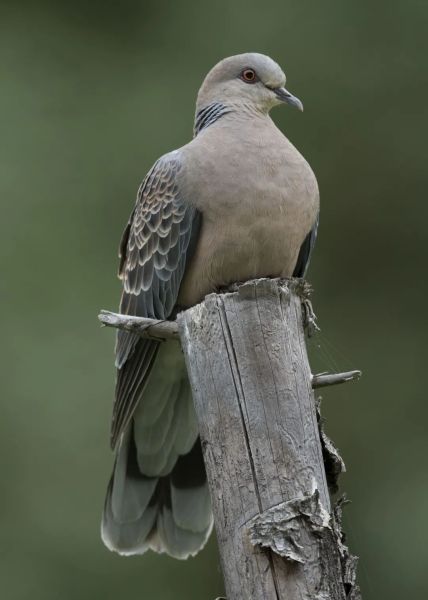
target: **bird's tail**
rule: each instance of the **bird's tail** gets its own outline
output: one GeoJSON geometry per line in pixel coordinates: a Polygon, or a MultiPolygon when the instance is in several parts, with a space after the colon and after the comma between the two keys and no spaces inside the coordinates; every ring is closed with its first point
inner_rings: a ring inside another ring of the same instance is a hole
{"type": "Polygon", "coordinates": [[[121,439],[112,476],[108,487],[103,514],[101,532],[103,541],[108,548],[124,555],[141,554],[150,549],[183,559],[195,554],[204,546],[210,534],[213,524],[209,494],[190,390],[183,359],[178,345],[163,343],[160,349],[143,395],[131,421],[121,439]]]}

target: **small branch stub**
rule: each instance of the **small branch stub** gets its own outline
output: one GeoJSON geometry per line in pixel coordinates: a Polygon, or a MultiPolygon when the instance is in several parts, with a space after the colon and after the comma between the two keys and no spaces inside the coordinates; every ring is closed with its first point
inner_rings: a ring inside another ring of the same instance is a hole
{"type": "Polygon", "coordinates": [[[360,370],[355,370],[346,372],[338,373],[326,373],[316,374],[312,376],[312,386],[314,389],[338,384],[343,383],[354,380],[358,380],[362,374],[360,370]]]}
{"type": "Polygon", "coordinates": [[[170,340],[172,339],[179,340],[178,326],[175,321],[158,320],[154,319],[126,315],[103,310],[98,316],[99,321],[105,326],[112,327],[128,331],[137,334],[141,336],[159,341],[170,340]]]}

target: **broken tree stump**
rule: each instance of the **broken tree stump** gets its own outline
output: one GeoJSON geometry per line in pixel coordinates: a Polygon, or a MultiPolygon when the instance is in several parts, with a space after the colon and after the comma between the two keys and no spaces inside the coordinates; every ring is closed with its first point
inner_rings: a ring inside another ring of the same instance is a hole
{"type": "Polygon", "coordinates": [[[232,292],[208,295],[202,303],[179,314],[176,321],[165,321],[102,311],[98,318],[102,324],[168,343],[181,341],[190,378],[211,494],[216,529],[228,600],[361,600],[361,595],[356,580],[356,559],[347,548],[341,528],[342,497],[332,508],[329,492],[337,492],[337,478],[344,469],[343,461],[322,428],[318,404],[315,400],[313,389],[358,379],[360,371],[311,375],[306,351],[304,325],[311,331],[317,329],[308,297],[306,284],[298,279],[279,280],[261,279],[234,286],[232,292]]]}
{"type": "Polygon", "coordinates": [[[355,561],[344,544],[337,510],[332,509],[322,451],[340,468],[340,457],[334,457],[334,448],[323,433],[321,438],[305,342],[302,305],[302,282],[298,280],[278,280],[262,279],[245,283],[231,293],[208,295],[204,302],[179,314],[177,319],[195,404],[211,495],[218,541],[228,600],[357,600],[360,596],[355,580],[355,561]]]}

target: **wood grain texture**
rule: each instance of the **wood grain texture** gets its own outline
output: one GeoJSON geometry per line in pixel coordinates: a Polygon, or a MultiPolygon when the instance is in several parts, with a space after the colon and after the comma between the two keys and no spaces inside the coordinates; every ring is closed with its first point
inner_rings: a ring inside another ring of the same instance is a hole
{"type": "Polygon", "coordinates": [[[351,597],[345,582],[339,535],[335,529],[323,460],[317,416],[305,343],[299,281],[263,279],[242,284],[235,293],[207,296],[204,302],[178,315],[177,319],[195,403],[209,483],[228,600],[344,600],[351,597]]]}

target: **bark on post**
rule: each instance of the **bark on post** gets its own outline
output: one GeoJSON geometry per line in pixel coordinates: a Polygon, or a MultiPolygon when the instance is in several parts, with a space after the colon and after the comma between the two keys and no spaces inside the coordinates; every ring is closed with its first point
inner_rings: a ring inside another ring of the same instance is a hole
{"type": "Polygon", "coordinates": [[[210,487],[220,552],[228,600],[342,600],[360,598],[355,581],[355,563],[344,545],[336,511],[332,510],[323,458],[323,450],[340,471],[340,460],[327,438],[320,434],[304,335],[300,284],[294,280],[283,281],[263,279],[242,284],[236,292],[209,296],[200,304],[178,315],[177,320],[193,393],[210,487]]]}

